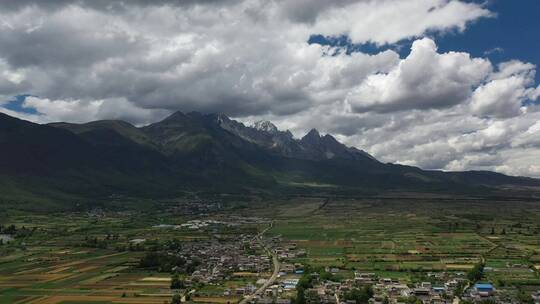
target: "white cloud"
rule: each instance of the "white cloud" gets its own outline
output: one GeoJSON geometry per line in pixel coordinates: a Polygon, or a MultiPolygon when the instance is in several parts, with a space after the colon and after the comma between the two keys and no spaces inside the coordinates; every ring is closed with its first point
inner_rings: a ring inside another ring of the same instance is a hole
{"type": "Polygon", "coordinates": [[[12,111],[3,111],[7,114],[17,116],[37,123],[58,122],[62,121],[80,123],[102,119],[113,119],[126,120],[139,125],[147,124],[162,119],[171,113],[169,111],[145,109],[136,106],[124,99],[112,99],[91,101],[75,100],[53,100],[31,96],[27,96],[21,106],[27,109],[35,109],[38,114],[23,113],[19,114],[12,111]]]}
{"type": "Polygon", "coordinates": [[[540,94],[540,87],[534,87],[534,65],[517,61],[501,64],[494,72],[488,59],[474,58],[464,52],[438,52],[434,39],[423,38],[429,34],[464,30],[471,22],[494,15],[482,5],[469,1],[447,0],[365,0],[323,1],[254,0],[206,1],[139,0],[116,5],[106,1],[51,1],[21,0],[10,4],[0,3],[0,103],[20,94],[32,94],[23,105],[37,109],[39,115],[16,113],[0,107],[1,111],[38,122],[63,121],[81,122],[98,119],[125,119],[139,125],[158,120],[174,110],[220,112],[245,120],[270,119],[299,136],[312,127],[335,134],[339,139],[367,150],[383,161],[399,162],[431,169],[490,169],[509,173],[539,176],[535,158],[540,150],[537,122],[540,118],[539,109],[532,105],[521,106],[523,101],[536,99],[540,94]],[[346,35],[355,43],[371,42],[382,45],[418,37],[406,59],[391,50],[375,54],[354,53],[331,56],[336,50],[329,47],[306,43],[312,33],[335,36],[346,35]]]}
{"type": "Polygon", "coordinates": [[[495,171],[502,172],[508,174],[522,176],[528,176],[540,178],[540,166],[538,162],[538,149],[529,148],[527,149],[522,149],[518,150],[506,151],[502,152],[506,159],[493,169],[497,170],[495,171]]]}
{"type": "Polygon", "coordinates": [[[97,100],[123,98],[144,108],[219,111],[234,115],[254,115],[271,112],[281,114],[295,113],[320,102],[341,99],[369,74],[386,71],[399,57],[391,51],[373,56],[359,54],[334,56],[323,56],[330,51],[325,47],[306,44],[310,35],[319,33],[331,35],[350,34],[352,39],[385,43],[422,35],[428,31],[446,31],[463,28],[469,22],[492,14],[480,5],[460,1],[432,0],[399,1],[349,0],[336,4],[325,1],[302,1],[293,3],[281,0],[270,1],[254,0],[190,2],[188,6],[179,6],[173,1],[157,1],[156,5],[143,1],[118,6],[108,5],[104,2],[72,1],[57,2],[25,0],[16,5],[7,5],[0,17],[5,23],[0,28],[0,55],[9,65],[9,71],[21,70],[18,76],[29,84],[25,93],[53,100],[97,100]],[[396,14],[409,17],[395,19],[396,14]]]}
{"type": "Polygon", "coordinates": [[[404,59],[393,69],[388,73],[375,74],[370,76],[356,89],[351,91],[347,99],[353,110],[360,112],[367,111],[383,112],[401,110],[449,107],[460,103],[469,98],[473,88],[489,75],[492,66],[488,60],[476,58],[470,58],[469,54],[452,52],[441,54],[437,53],[437,46],[433,40],[425,38],[413,43],[410,55],[404,59]]]}
{"type": "Polygon", "coordinates": [[[50,100],[31,96],[26,98],[23,104],[23,107],[36,109],[39,113],[43,113],[47,116],[42,118],[45,120],[58,121],[83,122],[89,117],[96,117],[96,113],[103,102],[99,101],[86,102],[79,100],[73,100],[69,101],[61,100],[50,100]]]}
{"type": "Polygon", "coordinates": [[[420,37],[428,31],[434,32],[454,30],[463,31],[466,27],[467,23],[483,17],[492,17],[493,15],[490,11],[477,4],[460,1],[434,0],[403,1],[398,0],[383,0],[379,1],[362,1],[343,7],[339,7],[326,11],[320,15],[315,25],[315,29],[320,33],[329,35],[346,34],[356,43],[372,42],[380,45],[394,43],[406,38],[420,37]]]}
{"type": "Polygon", "coordinates": [[[525,86],[524,79],[520,77],[512,76],[508,78],[493,80],[485,85],[476,89],[472,97],[472,102],[471,106],[473,113],[483,116],[492,116],[500,118],[516,116],[521,114],[522,102],[527,97],[525,86]]]}
{"type": "Polygon", "coordinates": [[[28,83],[25,79],[23,69],[11,69],[5,60],[0,57],[0,106],[13,98],[13,96],[25,91],[28,87],[28,83]]]}
{"type": "Polygon", "coordinates": [[[538,97],[538,88],[534,88],[535,65],[518,61],[509,61],[501,64],[497,72],[491,75],[491,81],[477,88],[472,96],[471,103],[471,111],[477,115],[503,118],[517,116],[527,110],[523,103],[529,100],[536,100],[538,97]]]}

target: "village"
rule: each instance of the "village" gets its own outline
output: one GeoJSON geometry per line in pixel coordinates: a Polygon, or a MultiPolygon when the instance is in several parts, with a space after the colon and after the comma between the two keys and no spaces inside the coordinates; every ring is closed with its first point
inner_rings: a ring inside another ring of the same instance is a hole
{"type": "MultiPolygon", "coordinates": [[[[126,214],[97,209],[87,213],[70,217],[70,221],[58,219],[58,224],[75,229],[82,223],[87,223],[93,234],[86,235],[77,231],[67,237],[58,233],[69,229],[53,229],[47,230],[35,228],[38,218],[31,222],[26,218],[20,217],[23,224],[2,226],[0,236],[4,241],[3,249],[7,251],[52,241],[56,247],[43,247],[42,260],[36,260],[33,251],[19,251],[27,257],[2,265],[28,273],[19,278],[19,282],[4,269],[4,286],[14,286],[19,294],[41,293],[42,297],[49,297],[39,284],[49,283],[51,289],[60,286],[79,288],[88,294],[80,295],[70,294],[69,299],[76,300],[94,299],[106,303],[113,301],[120,303],[175,303],[304,304],[308,303],[351,304],[368,303],[375,304],[420,303],[425,304],[540,303],[540,292],[536,285],[520,289],[509,280],[509,274],[518,279],[537,276],[536,264],[517,259],[496,259],[480,253],[499,248],[494,245],[503,234],[492,235],[486,226],[487,237],[467,236],[466,249],[451,249],[460,254],[442,254],[426,249],[438,239],[431,235],[428,243],[418,236],[414,236],[414,244],[422,242],[422,246],[412,246],[408,243],[400,249],[400,261],[387,262],[381,259],[396,248],[399,240],[393,244],[377,239],[371,242],[350,241],[339,234],[325,234],[330,230],[310,229],[303,223],[297,231],[291,218],[277,219],[266,214],[205,211],[176,220],[170,220],[170,213],[161,213],[148,222],[145,213],[134,219],[137,213],[126,214]],[[124,227],[109,230],[119,222],[124,227]],[[464,250],[478,250],[479,254],[464,250]],[[409,265],[416,267],[405,269],[409,265]]],[[[517,235],[515,230],[508,226],[507,233],[517,235]]],[[[405,239],[409,236],[404,233],[400,237],[405,239]]],[[[373,238],[375,232],[365,237],[373,238]]]]}
{"type": "MultiPolygon", "coordinates": [[[[444,304],[457,303],[524,303],[523,299],[516,297],[513,290],[497,290],[492,283],[471,283],[467,272],[429,272],[425,275],[429,279],[424,282],[413,283],[395,278],[382,277],[374,273],[358,271],[353,272],[353,276],[349,278],[341,273],[349,271],[343,269],[327,267],[318,271],[308,271],[309,266],[296,263],[287,263],[287,260],[306,256],[305,250],[297,248],[294,244],[282,247],[276,247],[275,251],[281,262],[278,278],[275,283],[264,290],[252,303],[270,304],[275,303],[305,303],[344,304],[367,303],[375,304],[400,303],[444,304]]],[[[531,294],[526,303],[540,303],[540,291],[531,294]]]]}
{"type": "MultiPolygon", "coordinates": [[[[345,235],[347,229],[328,222],[293,217],[277,218],[265,213],[238,212],[236,208],[225,212],[201,208],[198,213],[172,219],[170,210],[156,215],[149,220],[145,214],[118,212],[97,208],[80,215],[71,215],[70,221],[58,221],[63,225],[76,228],[77,223],[85,223],[96,232],[90,234],[77,232],[68,238],[58,234],[59,229],[44,230],[35,228],[35,224],[21,217],[24,224],[3,226],[0,235],[5,251],[48,239],[42,234],[49,233],[59,245],[57,252],[42,255],[50,257],[42,261],[43,269],[33,267],[33,252],[25,252],[28,256],[16,269],[38,273],[47,272],[49,277],[58,272],[59,284],[64,284],[60,275],[66,276],[64,283],[80,276],[80,281],[74,280],[73,286],[100,288],[99,300],[134,301],[163,303],[316,304],[357,304],[418,303],[427,304],[540,303],[540,290],[532,282],[526,289],[517,287],[514,282],[527,278],[533,282],[538,276],[538,265],[534,257],[529,260],[504,258],[497,260],[493,254],[507,255],[508,249],[496,245],[508,235],[531,239],[531,244],[538,242],[530,232],[536,226],[516,224],[497,228],[494,235],[490,226],[472,233],[453,234],[453,246],[441,251],[447,239],[432,234],[410,236],[406,232],[389,241],[383,233],[373,230],[368,234],[345,235]],[[93,265],[94,254],[104,261],[93,265]],[[109,229],[121,222],[123,228],[109,229]],[[81,263],[80,269],[73,267],[71,263],[81,263]],[[114,295],[108,294],[109,290],[117,290],[114,295]],[[316,229],[306,225],[309,220],[316,229]],[[65,250],[69,245],[77,250],[65,250]]],[[[391,223],[377,218],[377,224],[387,230],[391,223]]],[[[299,209],[291,209],[285,215],[289,216],[299,209]]],[[[35,291],[21,288],[20,293],[35,291]]],[[[18,284],[5,281],[6,286],[18,284]]]]}
{"type": "MultiPolygon", "coordinates": [[[[263,237],[264,231],[257,235],[243,234],[234,237],[217,234],[210,241],[187,242],[182,244],[182,248],[176,255],[186,260],[188,266],[194,257],[199,261],[191,273],[185,279],[184,290],[176,290],[177,293],[188,292],[195,297],[222,296],[226,298],[239,298],[241,303],[279,304],[310,303],[344,304],[367,303],[377,304],[400,303],[445,304],[456,303],[523,303],[512,292],[496,289],[492,283],[471,281],[471,271],[452,271],[430,272],[425,273],[426,280],[421,282],[411,282],[402,278],[385,277],[372,272],[357,270],[352,272],[348,269],[336,267],[315,268],[296,261],[306,257],[308,253],[296,244],[284,240],[279,236],[263,237]],[[233,288],[223,286],[223,284],[241,276],[243,284],[233,288]],[[207,289],[204,285],[219,286],[224,288],[207,289]]],[[[236,225],[250,223],[269,224],[265,219],[243,219],[237,218],[234,223],[223,220],[192,220],[177,226],[159,226],[159,228],[186,229],[212,229],[212,225],[236,225]]],[[[540,303],[540,291],[531,295],[530,302],[540,303]]],[[[183,270],[177,267],[173,271],[183,270]]]]}

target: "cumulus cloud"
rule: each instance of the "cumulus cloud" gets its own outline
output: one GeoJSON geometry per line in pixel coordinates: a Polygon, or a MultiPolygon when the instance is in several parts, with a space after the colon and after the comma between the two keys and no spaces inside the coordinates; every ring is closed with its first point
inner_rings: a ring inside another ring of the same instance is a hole
{"type": "Polygon", "coordinates": [[[471,106],[472,112],[478,115],[502,118],[511,117],[520,115],[525,110],[524,103],[529,100],[536,100],[538,97],[538,88],[531,87],[534,83],[535,69],[534,65],[517,61],[512,61],[503,63],[499,66],[499,71],[491,76],[492,80],[476,89],[472,97],[471,106]]]}
{"type": "Polygon", "coordinates": [[[483,17],[494,17],[493,13],[477,4],[460,1],[435,0],[402,1],[396,0],[385,0],[381,1],[358,1],[351,5],[343,7],[336,7],[321,14],[314,27],[322,34],[332,35],[339,33],[348,35],[354,43],[372,42],[379,45],[394,43],[406,38],[420,37],[428,31],[432,32],[454,30],[463,31],[468,23],[483,17]]]}
{"type": "Polygon", "coordinates": [[[175,110],[213,112],[222,112],[242,120],[270,119],[300,137],[312,127],[337,135],[340,140],[368,151],[383,161],[404,163],[430,169],[462,170],[467,169],[487,169],[510,173],[540,176],[533,157],[540,149],[537,122],[540,118],[538,107],[527,102],[539,98],[540,88],[534,82],[535,65],[513,60],[495,67],[487,58],[473,58],[466,52],[438,52],[435,39],[425,36],[451,32],[460,33],[477,20],[495,16],[484,5],[469,1],[449,0],[345,0],[341,1],[231,0],[182,1],[172,0],[145,1],[63,0],[0,0],[0,111],[38,122],[63,121],[81,122],[99,119],[124,119],[139,125],[159,120],[175,110]],[[348,54],[333,47],[306,43],[312,34],[349,37],[351,42],[389,45],[409,39],[415,40],[409,55],[402,58],[393,50],[370,54],[355,52],[348,54]],[[21,106],[37,110],[38,115],[7,110],[2,104],[20,94],[30,94],[21,106]]]}
{"type": "Polygon", "coordinates": [[[15,95],[25,91],[29,89],[30,85],[24,76],[23,72],[19,69],[14,69],[10,68],[6,61],[0,58],[0,105],[1,105],[9,100],[15,95]]]}
{"type": "Polygon", "coordinates": [[[226,4],[237,0],[113,0],[115,1],[107,0],[5,0],[0,3],[0,8],[7,10],[17,10],[29,7],[37,7],[48,10],[54,10],[61,9],[68,5],[75,5],[99,10],[110,11],[124,10],[129,9],[132,5],[144,7],[153,6],[191,6],[197,4],[213,5],[226,4]]]}
{"type": "Polygon", "coordinates": [[[15,116],[38,123],[59,122],[64,121],[78,123],[82,123],[94,120],[105,119],[111,119],[126,120],[138,125],[148,124],[164,118],[172,113],[165,110],[142,109],[137,107],[131,103],[124,99],[113,99],[86,101],[82,100],[53,100],[31,96],[26,96],[22,104],[22,108],[31,109],[35,109],[38,114],[24,113],[19,113],[5,109],[0,108],[0,112],[15,116]]]}
{"type": "Polygon", "coordinates": [[[436,0],[398,1],[348,0],[333,4],[327,1],[270,1],[254,0],[222,1],[88,1],[82,0],[42,1],[25,0],[1,2],[0,57],[7,62],[11,70],[22,69],[23,79],[30,84],[25,93],[55,100],[96,100],[123,98],[143,108],[150,108],[216,111],[238,116],[272,113],[286,114],[299,112],[317,103],[339,99],[370,74],[387,71],[398,59],[398,55],[390,51],[372,57],[364,54],[328,56],[328,47],[307,44],[308,37],[315,33],[334,35],[349,34],[354,41],[373,41],[385,43],[420,35],[428,31],[446,31],[464,27],[466,23],[492,14],[480,5],[458,1],[436,0]],[[413,32],[401,31],[409,21],[391,17],[403,13],[403,9],[415,13],[413,32]],[[387,29],[392,37],[373,30],[367,31],[365,27],[373,29],[387,29]],[[369,21],[386,22],[386,26],[372,25],[369,21]],[[372,14],[361,19],[354,12],[372,14]],[[459,13],[466,7],[471,13],[459,13]],[[360,39],[358,31],[365,31],[360,39]]]}
{"type": "Polygon", "coordinates": [[[472,98],[472,110],[475,114],[489,116],[493,116],[501,118],[515,116],[521,114],[522,101],[526,95],[524,87],[524,79],[519,77],[514,76],[504,79],[493,80],[485,85],[476,89],[472,98]]]}
{"type": "Polygon", "coordinates": [[[469,54],[452,52],[441,54],[437,53],[437,47],[434,41],[428,38],[413,42],[410,55],[404,59],[393,69],[388,73],[371,75],[356,89],[350,92],[347,101],[355,112],[374,111],[381,112],[410,109],[440,108],[452,106],[461,103],[469,97],[473,88],[489,75],[491,68],[491,64],[488,60],[476,58],[470,58],[469,54]]]}

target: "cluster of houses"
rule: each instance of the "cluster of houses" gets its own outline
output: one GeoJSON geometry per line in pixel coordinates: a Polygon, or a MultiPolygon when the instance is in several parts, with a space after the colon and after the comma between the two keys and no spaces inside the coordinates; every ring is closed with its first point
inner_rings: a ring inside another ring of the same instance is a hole
{"type": "Polygon", "coordinates": [[[211,219],[202,220],[196,219],[198,220],[191,220],[185,223],[177,225],[165,224],[161,224],[153,226],[153,228],[166,229],[176,229],[174,230],[184,229],[197,230],[215,226],[220,225],[231,227],[240,225],[239,223],[233,222],[228,222],[215,220],[211,219]]]}
{"type": "Polygon", "coordinates": [[[255,285],[251,284],[247,284],[247,285],[242,287],[238,287],[234,289],[226,289],[223,294],[223,295],[227,297],[232,296],[243,296],[251,294],[255,292],[257,288],[255,285]]]}
{"type": "Polygon", "coordinates": [[[290,299],[296,295],[296,287],[299,282],[299,278],[285,278],[270,286],[265,289],[264,293],[254,299],[251,303],[256,303],[269,304],[273,303],[280,304],[289,304],[293,301],[290,299]]]}
{"type": "MultiPolygon", "coordinates": [[[[356,300],[347,300],[345,295],[354,289],[360,289],[365,286],[371,286],[374,295],[369,299],[369,304],[387,304],[412,303],[410,299],[414,299],[414,303],[431,304],[448,304],[459,303],[458,292],[463,287],[468,287],[460,297],[461,301],[469,303],[506,303],[511,304],[523,303],[518,300],[503,300],[494,286],[490,283],[478,283],[469,285],[463,273],[456,272],[446,273],[448,272],[428,273],[428,277],[439,283],[425,282],[414,284],[406,284],[398,279],[378,277],[375,273],[356,272],[353,279],[348,279],[338,282],[327,280],[320,280],[317,273],[309,274],[315,278],[313,287],[305,290],[305,304],[356,304],[356,300]]],[[[255,298],[251,303],[271,304],[269,303],[291,304],[291,298],[296,297],[296,289],[300,276],[296,271],[299,265],[289,264],[284,264],[280,274],[284,275],[283,279],[266,289],[263,295],[255,298]],[[296,275],[296,279],[291,277],[296,275]]],[[[532,293],[532,303],[540,304],[540,291],[532,293]]]]}
{"type": "Polygon", "coordinates": [[[445,283],[437,284],[433,284],[430,282],[423,282],[412,285],[405,284],[397,279],[391,278],[381,278],[374,273],[356,272],[353,279],[348,279],[341,282],[322,282],[314,288],[314,292],[318,295],[317,301],[321,303],[345,303],[343,304],[356,303],[352,300],[346,300],[345,295],[353,289],[371,285],[373,292],[373,296],[369,301],[374,304],[393,303],[404,303],[409,299],[413,297],[419,300],[423,303],[440,304],[453,303],[454,293],[463,279],[454,277],[448,279],[445,283]]]}
{"type": "Polygon", "coordinates": [[[232,217],[221,218],[217,217],[204,219],[198,219],[190,220],[184,223],[178,225],[166,224],[161,224],[152,226],[153,228],[166,229],[171,229],[178,230],[182,229],[197,230],[210,228],[220,226],[233,227],[243,225],[251,225],[256,224],[267,223],[268,221],[264,219],[260,218],[250,217],[242,217],[234,216],[232,217]]]}
{"type": "Polygon", "coordinates": [[[287,304],[291,304],[291,295],[295,293],[295,288],[298,283],[298,279],[288,279],[281,282],[277,283],[266,288],[263,294],[260,295],[253,300],[252,303],[270,304],[272,303],[287,304]]]}
{"type": "MultiPolygon", "coordinates": [[[[232,240],[214,240],[185,243],[182,248],[182,252],[187,258],[196,256],[201,262],[191,274],[191,280],[204,283],[214,283],[219,282],[229,277],[236,272],[266,273],[271,272],[272,264],[271,258],[264,254],[248,254],[245,248],[249,248],[254,251],[261,250],[260,246],[257,242],[253,241],[253,237],[249,235],[241,235],[232,240]]],[[[251,290],[244,290],[243,292],[248,292],[251,290]]]]}
{"type": "Polygon", "coordinates": [[[495,289],[493,285],[489,283],[477,283],[470,288],[465,291],[462,299],[472,302],[478,303],[480,302],[489,301],[499,303],[501,303],[498,297],[495,289]]]}
{"type": "Polygon", "coordinates": [[[14,237],[12,235],[6,234],[0,234],[0,246],[1,244],[5,244],[9,243],[14,240],[14,237]]]}
{"type": "Polygon", "coordinates": [[[217,212],[223,209],[223,205],[220,201],[197,200],[188,200],[184,201],[171,203],[168,205],[173,206],[168,211],[174,214],[189,215],[194,215],[209,214],[217,212]]]}
{"type": "Polygon", "coordinates": [[[193,230],[198,230],[207,227],[211,225],[219,225],[232,226],[236,225],[232,223],[228,223],[214,220],[192,220],[177,226],[179,230],[180,229],[185,228],[193,230]]]}
{"type": "Polygon", "coordinates": [[[532,299],[535,304],[540,304],[540,291],[538,291],[532,294],[532,299]]]}
{"type": "MultiPolygon", "coordinates": [[[[355,304],[356,300],[351,300],[350,296],[355,289],[361,290],[369,285],[371,292],[369,304],[386,304],[411,303],[436,304],[455,304],[458,296],[469,303],[481,303],[486,302],[501,303],[500,291],[496,291],[493,285],[488,283],[480,283],[469,285],[464,272],[435,272],[427,273],[426,281],[413,284],[392,278],[379,277],[376,273],[364,272],[355,272],[353,278],[349,272],[347,276],[334,275],[343,271],[337,268],[326,268],[324,276],[317,273],[306,273],[307,268],[300,261],[307,256],[306,251],[293,243],[286,243],[278,236],[266,239],[263,244],[258,236],[243,234],[236,236],[225,234],[214,234],[212,240],[189,242],[182,244],[181,254],[185,254],[185,258],[197,257],[200,262],[191,274],[188,284],[195,282],[218,285],[240,274],[259,277],[259,282],[247,281],[245,285],[225,289],[222,295],[226,297],[243,297],[250,296],[250,303],[272,304],[291,304],[293,298],[297,297],[297,287],[302,276],[310,276],[313,282],[312,287],[303,290],[306,304],[355,304]],[[257,289],[268,281],[264,278],[274,270],[272,257],[267,254],[269,247],[280,261],[278,279],[274,281],[261,292],[257,289]],[[329,273],[332,277],[328,278],[329,273]]],[[[196,219],[180,225],[161,225],[155,227],[178,229],[212,229],[218,225],[231,227],[236,225],[269,223],[264,219],[258,218],[237,217],[229,218],[196,219]]],[[[536,304],[540,304],[540,291],[532,295],[532,301],[536,304]]]]}
{"type": "MultiPolygon", "coordinates": [[[[181,252],[187,257],[197,257],[201,262],[191,274],[191,278],[186,283],[200,282],[206,284],[218,285],[240,274],[259,277],[257,282],[248,280],[245,285],[224,289],[222,296],[227,297],[245,297],[257,294],[249,299],[251,304],[291,304],[293,298],[297,297],[297,287],[301,278],[309,275],[312,279],[313,286],[304,290],[305,304],[356,304],[355,300],[348,299],[354,289],[360,290],[368,286],[373,292],[369,300],[370,304],[418,303],[427,304],[452,304],[458,301],[458,297],[470,303],[520,303],[502,300],[504,291],[497,291],[491,283],[469,284],[464,272],[427,272],[425,281],[413,284],[398,279],[381,277],[375,273],[365,272],[355,272],[353,276],[334,275],[341,273],[342,269],[326,267],[324,275],[316,273],[307,273],[307,268],[300,262],[306,255],[306,251],[300,248],[294,243],[284,243],[280,237],[269,238],[262,244],[259,238],[251,234],[242,234],[237,236],[225,235],[214,235],[212,240],[183,243],[181,252]],[[268,255],[268,247],[274,252],[280,262],[277,279],[262,292],[258,288],[267,282],[267,275],[273,272],[272,257],[268,255]]],[[[174,229],[190,229],[215,225],[225,225],[232,221],[239,223],[256,223],[264,220],[256,218],[238,218],[233,220],[193,220],[174,229]]],[[[540,291],[532,294],[532,303],[540,304],[540,291]]]]}
{"type": "MultiPolygon", "coordinates": [[[[380,277],[376,273],[362,272],[356,272],[353,278],[335,282],[331,280],[319,280],[318,274],[309,274],[317,277],[313,288],[305,290],[306,303],[337,304],[354,304],[355,300],[347,300],[346,296],[352,289],[359,289],[365,286],[371,286],[374,294],[368,302],[372,304],[407,303],[413,299],[416,303],[431,304],[447,304],[456,303],[458,297],[470,303],[520,303],[513,301],[503,301],[501,295],[505,292],[497,291],[491,283],[478,283],[469,285],[465,272],[430,272],[426,274],[427,280],[416,284],[406,283],[397,279],[380,277]]],[[[279,275],[285,279],[267,288],[265,295],[255,299],[254,303],[289,303],[289,299],[296,296],[296,286],[300,277],[304,275],[305,267],[300,263],[294,261],[306,256],[305,250],[300,249],[293,243],[279,243],[276,239],[275,251],[282,262],[279,275]]],[[[531,295],[534,304],[540,304],[540,291],[531,295]]],[[[334,268],[328,268],[324,271],[334,274],[342,270],[334,268]]]]}
{"type": "MultiPolygon", "coordinates": [[[[396,279],[379,277],[374,273],[356,272],[354,278],[341,281],[321,280],[318,273],[309,274],[315,279],[313,287],[305,290],[306,303],[337,304],[355,304],[355,300],[347,300],[345,295],[354,289],[359,289],[369,285],[373,291],[373,296],[368,301],[373,304],[400,303],[406,303],[409,299],[414,298],[424,304],[454,304],[455,292],[466,280],[461,273],[436,273],[427,275],[447,280],[438,285],[430,282],[422,282],[414,285],[406,284],[396,279]]],[[[302,265],[288,264],[282,264],[280,275],[285,276],[277,283],[268,287],[263,295],[254,299],[253,303],[290,303],[290,298],[294,296],[302,269],[302,265]]],[[[474,291],[482,293],[482,299],[487,299],[494,294],[494,289],[490,290],[488,284],[474,285],[474,291]]],[[[328,267],[326,271],[333,273],[339,271],[328,267]]]]}
{"type": "Polygon", "coordinates": [[[292,259],[297,258],[301,258],[306,257],[306,251],[303,249],[299,249],[295,243],[289,243],[291,244],[286,244],[282,246],[279,246],[275,247],[275,252],[280,260],[292,259]]]}

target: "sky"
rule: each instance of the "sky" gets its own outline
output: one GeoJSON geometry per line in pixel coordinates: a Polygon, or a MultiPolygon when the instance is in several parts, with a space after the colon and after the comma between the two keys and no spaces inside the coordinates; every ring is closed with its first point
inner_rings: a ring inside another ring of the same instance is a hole
{"type": "Polygon", "coordinates": [[[139,0],[121,1],[99,0],[6,0],[0,2],[0,112],[39,123],[64,121],[81,123],[101,119],[122,119],[139,126],[158,121],[178,110],[225,114],[249,124],[259,120],[268,120],[300,137],[312,128],[335,135],[340,141],[367,151],[382,161],[418,166],[425,169],[452,170],[491,170],[513,175],[540,177],[540,78],[536,71],[540,58],[540,18],[540,0],[467,1],[463,0],[197,0],[139,0]]]}

